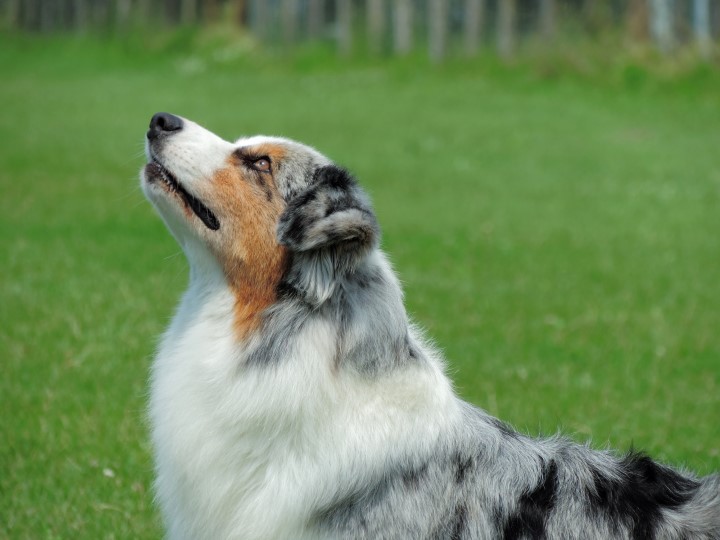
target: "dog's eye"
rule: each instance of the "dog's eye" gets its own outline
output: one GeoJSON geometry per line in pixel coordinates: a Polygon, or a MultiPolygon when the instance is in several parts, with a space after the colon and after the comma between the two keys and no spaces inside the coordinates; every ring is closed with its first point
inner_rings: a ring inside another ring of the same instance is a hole
{"type": "Polygon", "coordinates": [[[271,167],[269,159],[265,158],[260,158],[251,162],[252,168],[260,172],[264,172],[266,173],[271,171],[271,167]]]}

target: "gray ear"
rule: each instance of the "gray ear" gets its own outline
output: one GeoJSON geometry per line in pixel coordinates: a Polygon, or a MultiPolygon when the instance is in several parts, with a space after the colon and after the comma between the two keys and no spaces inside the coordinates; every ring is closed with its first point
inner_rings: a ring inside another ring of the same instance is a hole
{"type": "Polygon", "coordinates": [[[318,169],[310,186],[291,200],[280,218],[278,229],[278,241],[290,251],[292,263],[287,277],[290,285],[302,293],[314,304],[320,304],[332,295],[336,281],[345,275],[349,274],[377,243],[379,238],[379,228],[368,197],[346,170],[335,166],[326,166],[318,169]]]}

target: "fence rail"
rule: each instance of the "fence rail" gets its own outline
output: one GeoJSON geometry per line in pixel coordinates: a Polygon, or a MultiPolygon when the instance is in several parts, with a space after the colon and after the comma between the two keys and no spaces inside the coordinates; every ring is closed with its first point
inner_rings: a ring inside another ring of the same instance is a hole
{"type": "Polygon", "coordinates": [[[290,45],[303,41],[322,40],[335,42],[340,54],[349,55],[360,49],[375,54],[408,55],[415,47],[426,46],[430,59],[440,62],[450,54],[474,55],[484,46],[493,47],[501,57],[512,57],[520,40],[531,37],[539,42],[553,42],[561,28],[569,26],[592,37],[605,29],[621,30],[629,40],[652,42],[663,54],[670,54],[682,46],[693,45],[706,57],[710,57],[718,43],[720,32],[720,0],[0,0],[0,16],[5,27],[30,32],[82,32],[92,29],[110,29],[120,31],[136,26],[161,25],[165,27],[212,24],[228,20],[251,31],[262,42],[290,45]]]}

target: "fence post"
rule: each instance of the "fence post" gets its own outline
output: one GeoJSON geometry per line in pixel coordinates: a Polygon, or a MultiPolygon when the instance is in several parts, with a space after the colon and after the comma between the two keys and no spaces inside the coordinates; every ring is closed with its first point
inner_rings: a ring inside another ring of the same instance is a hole
{"type": "Polygon", "coordinates": [[[672,49],[674,45],[674,24],[673,10],[671,4],[671,0],[651,0],[651,9],[650,13],[652,34],[657,45],[662,53],[669,53],[672,49]]]}
{"type": "Polygon", "coordinates": [[[448,4],[447,0],[430,0],[428,12],[429,40],[429,54],[431,61],[438,63],[442,61],[446,54],[447,31],[448,21],[448,4]]]}
{"type": "Polygon", "coordinates": [[[87,22],[87,14],[88,10],[86,0],[73,0],[72,7],[72,26],[75,30],[79,30],[80,32],[84,32],[86,28],[87,22]]]}
{"type": "Polygon", "coordinates": [[[336,0],[337,14],[337,36],[339,49],[339,53],[343,56],[349,56],[352,49],[352,0],[336,0]]]}
{"type": "Polygon", "coordinates": [[[540,21],[540,30],[543,38],[550,40],[555,36],[556,26],[556,7],[555,0],[541,0],[539,17],[540,21]]]}
{"type": "Polygon", "coordinates": [[[131,10],[132,9],[131,0],[116,0],[115,26],[121,31],[126,30],[129,22],[130,22],[131,10]]]}
{"type": "Polygon", "coordinates": [[[261,41],[267,40],[268,36],[267,34],[269,13],[268,12],[267,0],[252,0],[250,7],[251,11],[250,16],[250,24],[255,37],[261,41]]]}
{"type": "Polygon", "coordinates": [[[696,42],[701,55],[706,59],[710,57],[712,49],[710,15],[710,7],[709,0],[694,0],[693,5],[693,29],[696,42]]]}
{"type": "Polygon", "coordinates": [[[384,38],[386,31],[385,4],[385,0],[367,0],[368,45],[371,52],[377,54],[382,51],[384,38]]]}
{"type": "Polygon", "coordinates": [[[625,15],[627,32],[631,40],[636,41],[646,41],[649,36],[649,16],[648,4],[649,0],[629,0],[625,15]]]}
{"type": "Polygon", "coordinates": [[[281,14],[283,34],[282,39],[286,44],[291,44],[295,42],[297,37],[298,15],[299,15],[298,6],[298,0],[282,0],[281,7],[281,14]]]}
{"type": "Polygon", "coordinates": [[[465,0],[465,9],[463,25],[465,53],[469,56],[474,56],[478,53],[482,32],[482,28],[484,20],[485,4],[485,0],[465,0]]]}
{"type": "Polygon", "coordinates": [[[45,0],[40,2],[40,29],[44,32],[48,32],[56,29],[59,17],[57,11],[58,6],[52,1],[45,0]]]}
{"type": "Polygon", "coordinates": [[[204,20],[204,22],[211,23],[217,22],[219,14],[218,4],[218,0],[203,0],[201,5],[202,9],[202,17],[204,20]]]}
{"type": "Polygon", "coordinates": [[[399,55],[406,55],[412,50],[412,43],[414,19],[414,12],[412,4],[412,0],[394,0],[393,23],[394,28],[393,37],[393,48],[395,53],[399,55]]]}
{"type": "Polygon", "coordinates": [[[499,0],[498,12],[497,37],[497,45],[499,54],[502,58],[507,59],[513,55],[515,47],[515,32],[516,4],[515,0],[499,0]]]}
{"type": "Polygon", "coordinates": [[[38,7],[37,0],[26,0],[23,2],[24,8],[21,12],[20,23],[21,27],[26,30],[37,30],[38,22],[37,18],[38,16],[38,7]]]}
{"type": "Polygon", "coordinates": [[[196,0],[182,0],[180,8],[180,19],[182,24],[188,26],[195,24],[196,20],[197,5],[196,0]]]}
{"type": "Polygon", "coordinates": [[[308,0],[307,29],[307,33],[310,38],[316,38],[320,35],[323,23],[323,0],[308,0]]]}
{"type": "Polygon", "coordinates": [[[6,0],[4,13],[6,21],[12,29],[17,29],[20,25],[19,14],[20,16],[20,0],[6,0]]]}

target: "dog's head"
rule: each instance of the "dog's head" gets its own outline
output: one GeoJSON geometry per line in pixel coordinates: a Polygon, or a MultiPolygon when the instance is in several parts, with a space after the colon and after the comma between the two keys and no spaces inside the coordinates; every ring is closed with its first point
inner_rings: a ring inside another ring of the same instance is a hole
{"type": "Polygon", "coordinates": [[[165,113],[153,115],[146,137],[147,164],[142,171],[142,188],[185,251],[192,267],[204,271],[214,267],[236,292],[240,303],[247,306],[247,317],[273,302],[281,286],[289,286],[311,304],[319,305],[329,297],[336,281],[351,272],[378,242],[378,227],[368,198],[348,173],[312,148],[287,139],[261,136],[240,139],[231,144],[193,122],[165,113]]]}

